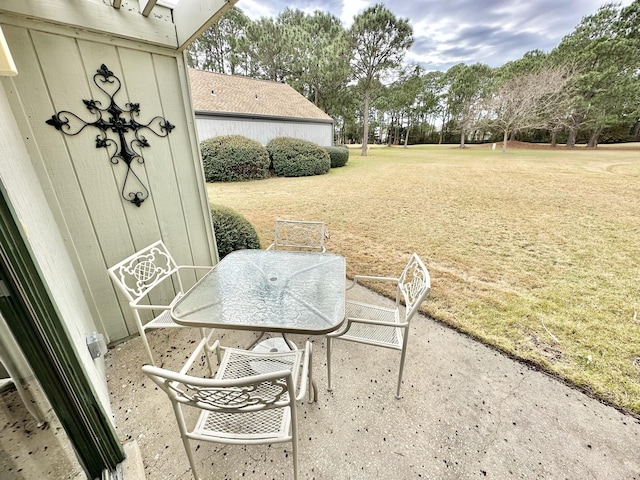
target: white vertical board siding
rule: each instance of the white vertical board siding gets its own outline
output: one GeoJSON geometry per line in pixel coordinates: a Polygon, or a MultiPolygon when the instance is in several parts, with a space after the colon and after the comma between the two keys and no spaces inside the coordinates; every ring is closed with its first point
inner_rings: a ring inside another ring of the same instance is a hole
{"type": "Polygon", "coordinates": [[[214,262],[213,239],[207,204],[190,104],[184,93],[186,73],[179,54],[122,42],[96,41],[94,37],[70,30],[63,36],[58,26],[52,34],[50,26],[21,22],[17,25],[2,25],[20,74],[12,78],[7,97],[25,142],[39,182],[42,186],[57,226],[63,238],[98,329],[107,334],[111,342],[137,333],[130,309],[105,272],[113,264],[158,239],[163,239],[179,263],[209,265],[214,262]],[[107,106],[109,97],[96,87],[92,78],[101,64],[105,64],[123,84],[114,99],[123,110],[128,102],[140,104],[139,123],[148,123],[154,116],[162,116],[176,127],[167,137],[158,137],[150,132],[143,132],[151,147],[141,150],[145,163],[132,165],[149,190],[150,196],[139,208],[121,198],[121,190],[127,166],[122,162],[113,166],[105,150],[94,145],[99,129],[87,127],[76,136],[66,136],[44,122],[60,110],[68,110],[88,121],[96,120],[81,100],[94,99],[107,106]]]}
{"type": "Polygon", "coordinates": [[[333,146],[333,125],[329,123],[298,122],[294,120],[260,119],[237,117],[204,115],[196,114],[196,121],[199,141],[218,136],[235,134],[242,135],[257,141],[264,145],[274,138],[279,137],[293,137],[313,142],[321,146],[333,146]]]}
{"type": "MultiPolygon", "coordinates": [[[[159,89],[163,92],[162,101],[164,110],[174,112],[181,112],[180,124],[181,134],[168,136],[172,148],[176,190],[176,194],[181,200],[175,215],[184,222],[186,235],[182,240],[185,248],[175,250],[178,263],[197,265],[211,265],[215,249],[192,248],[206,239],[211,248],[214,244],[206,186],[193,121],[193,114],[188,92],[186,69],[181,57],[171,57],[154,55],[154,64],[157,71],[162,74],[157,75],[159,89]],[[186,255],[190,246],[192,255],[186,255]]],[[[161,221],[169,223],[175,222],[178,218],[162,217],[161,221]]],[[[170,245],[174,244],[170,241],[166,242],[170,245]]],[[[175,230],[169,227],[169,231],[175,230]]]]}
{"type": "MultiPolygon", "coordinates": [[[[109,256],[104,254],[131,244],[129,227],[119,196],[111,194],[118,186],[117,177],[122,175],[122,165],[113,166],[108,158],[106,149],[95,148],[95,139],[100,131],[89,126],[76,136],[66,136],[43,121],[44,110],[37,104],[34,109],[41,117],[32,119],[33,125],[56,144],[55,148],[43,150],[42,167],[51,176],[57,164],[64,163],[68,168],[64,177],[57,175],[53,187],[55,192],[71,189],[76,193],[73,203],[60,203],[61,208],[88,283],[89,293],[93,298],[109,336],[126,337],[135,328],[132,316],[127,316],[127,324],[109,325],[111,306],[114,302],[114,292],[106,296],[109,289],[113,290],[108,278],[100,278],[96,266],[109,260],[109,256]],[[120,245],[109,247],[115,238],[124,239],[120,245]],[[78,227],[83,222],[79,217],[85,217],[91,224],[78,227]],[[94,268],[87,268],[87,262],[91,262],[94,268]]],[[[51,115],[44,116],[44,121],[58,111],[67,110],[91,122],[97,117],[89,112],[83,103],[83,99],[96,99],[107,105],[105,99],[96,95],[97,90],[91,79],[97,68],[85,68],[77,39],[32,30],[31,37],[43,73],[46,90],[51,96],[51,115]]],[[[102,61],[108,65],[109,58],[102,57],[102,61]]],[[[115,48],[111,56],[115,58],[115,48]]]]}
{"type": "MultiPolygon", "coordinates": [[[[39,181],[46,195],[47,200],[74,264],[90,308],[99,328],[108,331],[103,322],[99,303],[94,302],[94,298],[108,298],[109,294],[115,302],[114,293],[109,285],[103,289],[103,295],[96,295],[94,289],[100,286],[94,284],[90,287],[79,258],[90,258],[94,262],[103,261],[100,251],[95,246],[97,242],[90,217],[78,182],[69,181],[76,177],[75,168],[67,151],[63,135],[43,122],[54,113],[54,108],[31,35],[27,29],[8,26],[2,27],[19,70],[19,75],[11,80],[7,95],[20,129],[39,181]],[[74,241],[73,231],[86,232],[84,241],[74,241]]],[[[123,327],[113,332],[116,336],[126,334],[127,330],[123,327]]]]}

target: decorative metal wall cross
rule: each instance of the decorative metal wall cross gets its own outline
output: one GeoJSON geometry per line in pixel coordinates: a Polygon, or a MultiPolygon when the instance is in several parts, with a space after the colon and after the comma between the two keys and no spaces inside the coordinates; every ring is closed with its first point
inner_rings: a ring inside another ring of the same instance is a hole
{"type": "Polygon", "coordinates": [[[94,122],[86,121],[70,111],[60,111],[52,116],[46,123],[54,127],[65,135],[74,136],[80,133],[85,127],[90,126],[98,128],[101,132],[95,138],[96,148],[106,148],[111,162],[114,166],[122,160],[128,167],[122,184],[121,196],[126,200],[139,207],[149,195],[149,191],[131,165],[136,161],[140,164],[144,163],[143,154],[139,153],[139,149],[149,147],[149,141],[140,133],[146,129],[160,137],[165,137],[176,127],[163,117],[157,116],[146,124],[138,123],[135,118],[140,115],[140,103],[129,103],[125,104],[126,109],[119,107],[113,99],[122,86],[121,82],[103,63],[94,76],[93,80],[97,87],[109,97],[109,105],[105,108],[101,108],[102,103],[96,100],[83,100],[87,109],[98,117],[94,122]],[[116,139],[109,138],[106,133],[110,130],[116,134],[116,139]],[[133,138],[128,141],[125,135],[129,132],[133,132],[133,138]]]}

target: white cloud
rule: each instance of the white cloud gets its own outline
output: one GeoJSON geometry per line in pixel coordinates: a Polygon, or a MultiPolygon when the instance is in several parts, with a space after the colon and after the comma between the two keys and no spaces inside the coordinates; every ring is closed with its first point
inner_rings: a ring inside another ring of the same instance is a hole
{"type": "Polygon", "coordinates": [[[252,20],[258,20],[262,17],[275,17],[279,12],[273,9],[271,3],[258,0],[240,0],[234,5],[242,10],[244,14],[248,16],[252,20]]]}
{"type": "Polygon", "coordinates": [[[417,0],[270,0],[239,0],[236,5],[254,21],[263,17],[275,17],[286,8],[297,9],[310,13],[317,9],[329,12],[339,17],[346,29],[352,25],[354,17],[376,3],[382,3],[398,17],[408,19],[414,30],[414,44],[406,57],[406,61],[420,63],[427,69],[445,70],[458,63],[472,64],[478,62],[493,66],[498,66],[521,57],[525,52],[536,49],[548,52],[556,46],[564,36],[572,32],[584,16],[595,14],[600,6],[610,1],[626,6],[635,0],[417,0]]]}
{"type": "Polygon", "coordinates": [[[342,0],[342,10],[340,16],[341,21],[346,28],[348,28],[352,25],[353,21],[353,17],[360,13],[367,8],[373,5],[373,2],[365,0],[342,0]]]}

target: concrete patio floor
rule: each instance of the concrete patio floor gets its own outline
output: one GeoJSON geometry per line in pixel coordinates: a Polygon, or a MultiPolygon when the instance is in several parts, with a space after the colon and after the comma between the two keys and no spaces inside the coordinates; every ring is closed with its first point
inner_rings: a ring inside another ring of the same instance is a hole
{"type": "MultiPolygon", "coordinates": [[[[327,392],[325,339],[314,337],[314,375],[320,392],[317,404],[299,403],[300,479],[508,479],[640,479],[640,420],[603,404],[549,376],[517,362],[469,338],[420,315],[413,320],[401,400],[394,398],[399,352],[336,341],[334,361],[334,392],[327,392]]],[[[112,348],[106,357],[109,386],[117,431],[123,442],[138,443],[147,480],[192,479],[169,399],[139,369],[147,361],[139,337],[112,348]]],[[[243,447],[201,443],[196,452],[203,479],[293,479],[290,444],[243,447]]],[[[185,329],[153,332],[150,336],[152,349],[161,354],[162,367],[178,370],[195,345],[196,332],[185,329]]],[[[222,345],[247,347],[256,336],[250,332],[218,331],[222,345]]],[[[361,287],[353,294],[362,300],[384,303],[389,301],[361,287]]],[[[300,344],[307,337],[290,337],[300,344]]]]}

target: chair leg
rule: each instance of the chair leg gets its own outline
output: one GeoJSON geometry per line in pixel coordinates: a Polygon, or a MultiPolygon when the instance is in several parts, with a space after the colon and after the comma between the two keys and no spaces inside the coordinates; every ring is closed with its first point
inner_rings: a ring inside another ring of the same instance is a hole
{"type": "MultiPolygon", "coordinates": [[[[208,369],[209,375],[211,377],[213,376],[214,370],[211,362],[210,355],[209,355],[214,348],[209,346],[208,340],[209,341],[214,331],[213,328],[209,334],[207,334],[206,329],[202,328],[201,327],[200,331],[202,338],[205,339],[206,344],[205,345],[203,351],[206,361],[208,369]]],[[[218,358],[218,365],[220,362],[220,358],[219,354],[216,349],[216,354],[218,358]]]]}
{"type": "Polygon", "coordinates": [[[326,337],[327,339],[327,364],[328,386],[328,391],[332,391],[332,386],[331,382],[332,374],[331,362],[332,352],[332,348],[333,338],[331,337],[326,337]]]}
{"type": "Polygon", "coordinates": [[[144,330],[141,330],[140,335],[142,339],[143,343],[148,355],[152,365],[156,366],[151,350],[146,334],[144,330]]]}
{"type": "Polygon", "coordinates": [[[180,407],[179,404],[174,403],[172,399],[172,405],[175,414],[184,448],[189,462],[194,480],[201,480],[197,473],[194,456],[187,433],[185,424],[185,420],[180,407]]]}
{"type": "Polygon", "coordinates": [[[297,446],[298,440],[297,442],[297,437],[298,436],[294,437],[292,441],[293,445],[293,454],[294,474],[294,480],[297,480],[298,476],[298,457],[297,446]]]}
{"type": "Polygon", "coordinates": [[[397,385],[396,398],[400,400],[400,392],[402,379],[406,355],[408,338],[408,333],[406,330],[404,336],[402,349],[399,370],[398,381],[397,385]]]}
{"type": "MultiPolygon", "coordinates": [[[[311,349],[309,356],[309,364],[308,379],[310,386],[309,395],[309,399],[311,403],[317,402],[318,397],[317,386],[313,377],[312,369],[313,363],[313,355],[311,349]]],[[[309,342],[309,348],[312,349],[312,346],[309,342]]]]}
{"type": "Polygon", "coordinates": [[[291,407],[291,423],[292,445],[293,460],[294,476],[294,480],[297,480],[298,476],[298,443],[297,420],[297,410],[294,402],[291,407]]]}
{"type": "Polygon", "coordinates": [[[145,329],[140,318],[138,311],[134,309],[134,315],[135,319],[138,329],[139,333],[151,362],[151,365],[156,366],[151,350],[146,334],[145,329]]]}
{"type": "Polygon", "coordinates": [[[189,440],[187,437],[183,436],[182,438],[185,450],[186,451],[189,462],[194,479],[195,480],[200,480],[200,478],[197,473],[195,465],[195,461],[193,455],[193,454],[189,440]]]}

